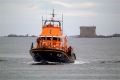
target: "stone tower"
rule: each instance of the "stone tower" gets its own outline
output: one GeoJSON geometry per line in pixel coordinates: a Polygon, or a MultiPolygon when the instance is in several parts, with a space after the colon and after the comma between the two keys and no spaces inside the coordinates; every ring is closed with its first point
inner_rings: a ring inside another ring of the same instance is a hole
{"type": "Polygon", "coordinates": [[[96,26],[80,26],[80,37],[96,37],[97,36],[96,33],[96,26]]]}

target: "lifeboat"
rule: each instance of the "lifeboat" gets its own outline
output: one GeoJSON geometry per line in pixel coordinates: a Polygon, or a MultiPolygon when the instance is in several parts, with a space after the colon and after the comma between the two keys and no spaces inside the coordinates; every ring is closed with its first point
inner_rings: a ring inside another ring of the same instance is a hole
{"type": "Polygon", "coordinates": [[[35,48],[33,47],[33,43],[32,43],[30,51],[30,54],[35,62],[51,62],[66,63],[73,63],[75,61],[76,57],[76,56],[73,50],[72,46],[68,46],[67,37],[66,35],[63,35],[63,26],[61,28],[61,22],[62,24],[63,25],[63,15],[62,17],[62,21],[56,20],[54,20],[54,15],[55,17],[54,10],[53,8],[52,18],[49,20],[43,20],[43,16],[42,19],[42,32],[38,37],[36,40],[37,44],[35,48]]]}

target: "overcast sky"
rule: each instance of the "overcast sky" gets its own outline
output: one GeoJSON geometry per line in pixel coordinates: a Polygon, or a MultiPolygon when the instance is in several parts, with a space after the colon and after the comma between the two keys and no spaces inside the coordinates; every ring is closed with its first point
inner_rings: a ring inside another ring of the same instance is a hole
{"type": "Polygon", "coordinates": [[[0,36],[6,36],[9,34],[26,35],[26,34],[39,36],[38,35],[41,33],[42,23],[42,14],[44,17],[44,19],[48,19],[52,18],[48,15],[52,13],[52,9],[55,9],[56,16],[55,19],[60,20],[63,13],[64,19],[64,24],[63,22],[64,28],[64,33],[68,35],[68,36],[73,35],[78,35],[80,34],[80,30],[79,27],[82,26],[96,26],[96,34],[99,35],[110,35],[116,33],[120,33],[120,0],[0,0],[0,36]],[[47,13],[47,17],[46,15],[47,13]]]}

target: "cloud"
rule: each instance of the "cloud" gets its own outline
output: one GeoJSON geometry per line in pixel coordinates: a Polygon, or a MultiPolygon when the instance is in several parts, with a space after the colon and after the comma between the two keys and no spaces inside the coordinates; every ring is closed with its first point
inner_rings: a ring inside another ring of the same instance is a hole
{"type": "Polygon", "coordinates": [[[100,5],[100,3],[90,2],[79,3],[75,3],[71,4],[73,3],[69,4],[71,3],[66,3],[57,1],[55,2],[55,1],[50,3],[54,4],[58,4],[68,8],[81,7],[83,8],[88,7],[92,7],[100,5]]]}
{"type": "Polygon", "coordinates": [[[76,11],[72,12],[68,12],[62,13],[66,16],[73,16],[86,17],[94,16],[98,16],[98,13],[89,11],[76,11]]]}
{"type": "Polygon", "coordinates": [[[67,7],[72,7],[72,5],[66,3],[60,2],[52,2],[50,3],[57,4],[67,7]]]}

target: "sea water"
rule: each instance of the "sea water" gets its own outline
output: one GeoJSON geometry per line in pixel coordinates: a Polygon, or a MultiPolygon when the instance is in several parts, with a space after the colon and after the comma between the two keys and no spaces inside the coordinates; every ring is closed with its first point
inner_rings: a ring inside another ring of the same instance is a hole
{"type": "Polygon", "coordinates": [[[34,62],[29,52],[32,41],[34,43],[34,47],[36,47],[36,37],[0,37],[0,80],[120,80],[120,38],[76,38],[68,37],[68,44],[74,47],[74,51],[76,55],[77,59],[74,63],[64,64],[49,64],[45,65],[34,62]]]}

